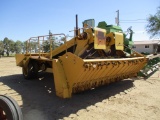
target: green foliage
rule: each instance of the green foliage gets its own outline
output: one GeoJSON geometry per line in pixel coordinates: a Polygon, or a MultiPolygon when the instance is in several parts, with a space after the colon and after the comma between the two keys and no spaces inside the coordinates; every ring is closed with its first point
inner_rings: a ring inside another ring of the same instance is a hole
{"type": "Polygon", "coordinates": [[[53,50],[59,46],[57,42],[55,37],[51,37],[53,38],[48,38],[47,42],[46,40],[45,42],[44,40],[43,47],[44,52],[49,52],[50,50],[50,44],[52,48],[52,50],[53,50]],[[51,44],[50,42],[51,39],[51,44]]]}
{"type": "Polygon", "coordinates": [[[3,57],[6,53],[7,56],[14,55],[16,53],[21,53],[22,51],[23,46],[23,42],[22,42],[19,40],[18,39],[15,43],[13,40],[9,39],[6,37],[5,36],[4,40],[0,40],[0,55],[3,55],[3,57]]]}
{"type": "Polygon", "coordinates": [[[30,47],[32,52],[37,52],[38,44],[38,42],[36,41],[31,41],[29,45],[30,45],[29,49],[30,47]]]}
{"type": "Polygon", "coordinates": [[[3,53],[4,50],[3,41],[0,41],[0,55],[3,55],[4,51],[3,53]]]}
{"type": "Polygon", "coordinates": [[[13,55],[21,53],[29,52],[33,53],[42,52],[50,52],[50,48],[51,46],[53,51],[55,49],[64,43],[65,39],[64,37],[60,36],[52,36],[51,31],[49,34],[50,36],[45,38],[43,42],[40,40],[38,45],[38,39],[34,39],[30,40],[30,43],[24,42],[19,41],[21,40],[17,40],[16,42],[6,37],[5,36],[4,40],[0,40],[0,55],[7,56],[5,55],[9,56],[13,54],[13,55]]]}
{"type": "Polygon", "coordinates": [[[44,52],[49,52],[50,49],[50,45],[49,41],[45,41],[43,44],[43,48],[44,52]]]}
{"type": "Polygon", "coordinates": [[[17,40],[14,45],[14,51],[17,55],[17,53],[21,53],[21,52],[23,48],[23,43],[21,41],[17,40]]]}
{"type": "Polygon", "coordinates": [[[155,36],[159,37],[160,35],[160,5],[157,10],[157,13],[154,15],[150,15],[147,20],[148,21],[148,25],[146,27],[147,32],[150,34],[151,34],[151,39],[153,37],[157,37],[155,36]]]}
{"type": "Polygon", "coordinates": [[[48,40],[43,43],[43,48],[44,52],[49,52],[50,50],[50,44],[52,48],[52,50],[53,50],[57,48],[58,47],[63,44],[64,38],[61,38],[61,39],[57,37],[51,36],[53,37],[49,37],[48,40]],[[51,44],[50,42],[51,39],[51,44]]]}
{"type": "Polygon", "coordinates": [[[8,57],[9,55],[9,53],[12,52],[13,54],[14,50],[14,41],[10,40],[6,37],[5,37],[3,41],[4,49],[4,53],[5,51],[8,57]]]}

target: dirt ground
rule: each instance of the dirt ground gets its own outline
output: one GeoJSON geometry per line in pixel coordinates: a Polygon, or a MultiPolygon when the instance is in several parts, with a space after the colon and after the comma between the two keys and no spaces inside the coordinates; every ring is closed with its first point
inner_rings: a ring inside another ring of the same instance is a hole
{"type": "Polygon", "coordinates": [[[129,120],[160,120],[160,69],[149,78],[147,79],[138,78],[134,79],[129,79],[114,83],[107,86],[103,86],[96,89],[91,90],[83,92],[84,93],[74,94],[72,98],[68,99],[63,99],[56,96],[54,86],[53,79],[53,75],[48,73],[44,73],[40,74],[40,78],[44,79],[26,80],[23,77],[21,68],[16,66],[14,57],[6,58],[0,58],[0,94],[8,95],[14,98],[18,103],[21,106],[24,117],[24,120],[55,120],[59,119],[72,120],[129,120]]]}

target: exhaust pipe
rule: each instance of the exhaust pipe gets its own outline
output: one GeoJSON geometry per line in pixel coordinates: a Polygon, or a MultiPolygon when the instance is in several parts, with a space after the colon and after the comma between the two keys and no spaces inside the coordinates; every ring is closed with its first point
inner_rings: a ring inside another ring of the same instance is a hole
{"type": "Polygon", "coordinates": [[[76,13],[76,30],[75,33],[76,31],[76,36],[78,36],[78,15],[76,13]]]}

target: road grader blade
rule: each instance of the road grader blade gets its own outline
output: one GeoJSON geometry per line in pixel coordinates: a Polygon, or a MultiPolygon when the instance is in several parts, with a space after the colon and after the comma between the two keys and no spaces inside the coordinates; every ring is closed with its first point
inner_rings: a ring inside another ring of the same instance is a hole
{"type": "Polygon", "coordinates": [[[126,37],[126,35],[119,26],[109,25],[105,22],[100,22],[96,28],[94,25],[95,24],[94,19],[84,20],[82,28],[78,28],[78,23],[75,30],[72,30],[75,32],[75,36],[68,41],[67,42],[65,34],[53,34],[49,31],[49,35],[40,36],[36,37],[31,37],[26,43],[26,48],[23,54],[16,54],[16,65],[22,67],[23,75],[25,79],[32,79],[38,77],[38,73],[42,71],[47,72],[53,73],[56,95],[63,98],[70,98],[74,92],[75,93],[87,90],[94,88],[114,82],[132,77],[137,76],[140,70],[146,65],[149,60],[149,58],[131,49],[133,44],[132,37],[133,32],[130,27],[128,30],[129,34],[129,38],[126,37]]]}
{"type": "Polygon", "coordinates": [[[54,77],[55,81],[55,87],[57,96],[58,96],[66,98],[71,97],[72,93],[74,93],[90,89],[117,81],[136,76],[140,69],[142,69],[146,63],[146,59],[142,57],[136,58],[129,58],[109,59],[82,59],[73,54],[69,52],[54,61],[52,66],[53,66],[54,77]]]}

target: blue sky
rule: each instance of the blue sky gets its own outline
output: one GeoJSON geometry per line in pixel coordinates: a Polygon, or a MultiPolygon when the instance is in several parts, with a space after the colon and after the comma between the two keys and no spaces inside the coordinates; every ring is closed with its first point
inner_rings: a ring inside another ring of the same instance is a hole
{"type": "Polygon", "coordinates": [[[160,7],[160,0],[114,0],[110,1],[106,0],[0,0],[0,40],[2,40],[6,37],[15,41],[18,40],[25,41],[31,37],[41,35],[47,35],[49,30],[53,33],[64,33],[68,35],[73,36],[74,33],[69,31],[74,29],[75,25],[75,15],[78,14],[79,27],[82,27],[82,22],[86,19],[95,19],[96,26],[100,21],[105,21],[109,24],[115,24],[115,18],[117,14],[116,11],[119,10],[120,12],[120,25],[125,32],[128,27],[132,26],[133,31],[135,32],[133,40],[149,40],[149,35],[145,31],[145,27],[147,23],[146,18],[151,14],[155,14],[159,5],[160,7]],[[129,19],[131,21],[125,21],[129,19]]]}

